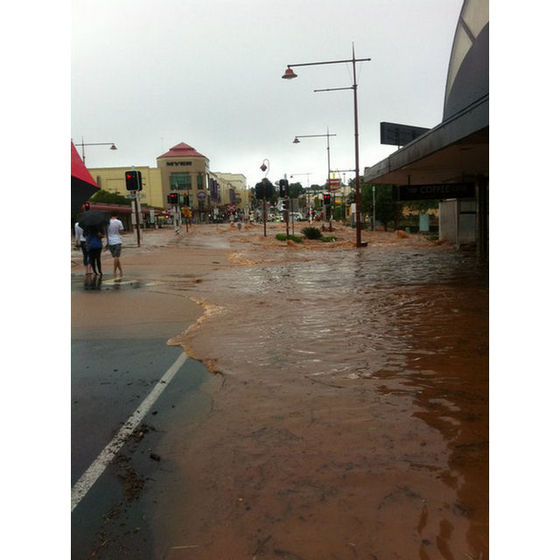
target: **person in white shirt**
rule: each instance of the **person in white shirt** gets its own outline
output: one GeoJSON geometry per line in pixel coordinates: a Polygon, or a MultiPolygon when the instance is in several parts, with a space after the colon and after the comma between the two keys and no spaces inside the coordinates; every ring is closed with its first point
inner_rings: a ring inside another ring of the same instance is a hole
{"type": "Polygon", "coordinates": [[[116,215],[112,215],[109,224],[107,232],[108,244],[109,249],[113,258],[113,272],[116,277],[118,269],[120,272],[120,276],[123,277],[122,265],[121,267],[120,259],[122,244],[122,240],[120,232],[124,230],[122,222],[118,219],[116,215]]]}
{"type": "Polygon", "coordinates": [[[87,247],[86,246],[86,240],[83,229],[79,225],[77,221],[74,226],[75,238],[75,243],[76,247],[81,248],[83,256],[83,262],[85,269],[85,275],[91,274],[91,267],[89,263],[87,247]]]}

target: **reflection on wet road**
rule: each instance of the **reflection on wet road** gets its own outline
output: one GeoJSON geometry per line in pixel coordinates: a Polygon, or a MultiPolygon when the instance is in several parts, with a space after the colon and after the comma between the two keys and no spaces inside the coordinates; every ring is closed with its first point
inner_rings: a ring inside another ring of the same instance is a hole
{"type": "MultiPolygon", "coordinates": [[[[369,440],[371,446],[360,460],[354,458],[348,471],[364,477],[362,489],[377,501],[360,519],[387,541],[384,545],[372,537],[368,549],[405,558],[488,558],[488,293],[487,270],[479,266],[473,256],[450,250],[394,247],[363,251],[286,252],[290,260],[270,264],[269,255],[253,251],[246,256],[258,264],[222,271],[196,290],[223,311],[181,342],[203,358],[211,358],[220,370],[250,382],[268,383],[268,391],[276,390],[275,379],[282,376],[295,386],[303,380],[311,381],[315,388],[338,389],[337,402],[349,411],[343,435],[351,447],[353,434],[369,440]]],[[[329,437],[318,432],[314,436],[318,448],[329,437]]],[[[314,429],[319,415],[310,410],[314,429]]],[[[339,455],[348,460],[353,451],[346,450],[339,455]]],[[[281,500],[279,489],[269,502],[281,500]]],[[[353,504],[353,493],[343,497],[353,504]]]]}

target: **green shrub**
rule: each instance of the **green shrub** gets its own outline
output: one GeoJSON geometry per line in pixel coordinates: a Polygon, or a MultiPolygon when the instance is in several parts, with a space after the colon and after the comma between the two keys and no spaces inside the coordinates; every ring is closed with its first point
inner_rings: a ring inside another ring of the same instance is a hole
{"type": "Polygon", "coordinates": [[[320,241],[321,240],[323,242],[327,242],[336,241],[336,237],[334,236],[324,236],[326,237],[321,237],[320,241]]]}
{"type": "MultiPolygon", "coordinates": [[[[301,243],[302,242],[302,238],[301,236],[293,235],[289,235],[288,239],[289,239],[297,243],[301,243]]],[[[280,241],[286,241],[286,234],[276,234],[275,238],[280,241]]]]}
{"type": "Polygon", "coordinates": [[[321,239],[322,235],[321,230],[315,227],[306,227],[302,229],[302,231],[303,235],[308,239],[312,240],[313,239],[321,239]]]}

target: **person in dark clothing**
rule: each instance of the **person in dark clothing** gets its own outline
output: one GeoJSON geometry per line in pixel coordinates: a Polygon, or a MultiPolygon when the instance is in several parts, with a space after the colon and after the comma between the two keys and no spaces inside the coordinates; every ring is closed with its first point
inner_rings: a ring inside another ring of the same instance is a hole
{"type": "Polygon", "coordinates": [[[102,240],[104,236],[103,228],[91,227],[84,232],[86,237],[86,244],[88,252],[88,260],[93,270],[93,274],[102,276],[101,262],[102,240]]]}
{"type": "Polygon", "coordinates": [[[81,248],[83,256],[83,263],[85,270],[86,275],[91,274],[91,268],[88,261],[88,255],[86,243],[86,240],[83,229],[80,227],[78,222],[76,222],[74,227],[75,235],[75,243],[77,248],[81,248]]]}

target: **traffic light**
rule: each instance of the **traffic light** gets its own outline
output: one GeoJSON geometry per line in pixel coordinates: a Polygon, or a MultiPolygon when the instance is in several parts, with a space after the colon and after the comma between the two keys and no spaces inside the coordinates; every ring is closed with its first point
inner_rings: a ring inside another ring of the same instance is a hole
{"type": "Polygon", "coordinates": [[[274,188],[272,184],[267,178],[263,178],[262,182],[264,189],[264,195],[266,199],[270,200],[272,197],[274,190],[274,188]]]}
{"type": "Polygon", "coordinates": [[[279,182],[280,191],[279,196],[282,198],[286,197],[289,195],[288,186],[288,181],[285,179],[281,179],[279,182]]]}
{"type": "Polygon", "coordinates": [[[125,177],[126,189],[129,191],[142,191],[142,181],[141,172],[135,170],[125,171],[125,177]]]}
{"type": "Polygon", "coordinates": [[[179,196],[178,193],[169,193],[167,197],[167,199],[168,203],[173,204],[178,204],[179,200],[179,196]]]}
{"type": "Polygon", "coordinates": [[[282,202],[282,208],[284,211],[288,210],[289,206],[289,200],[287,199],[283,199],[282,202]]]}
{"type": "Polygon", "coordinates": [[[324,194],[323,197],[323,202],[325,206],[329,206],[331,203],[331,195],[329,194],[324,194]]]}
{"type": "Polygon", "coordinates": [[[186,195],[184,195],[184,205],[186,206],[190,206],[190,198],[188,194],[186,195]]]}
{"type": "Polygon", "coordinates": [[[84,211],[89,211],[90,209],[90,204],[89,202],[85,202],[84,205],[84,211]]]}

